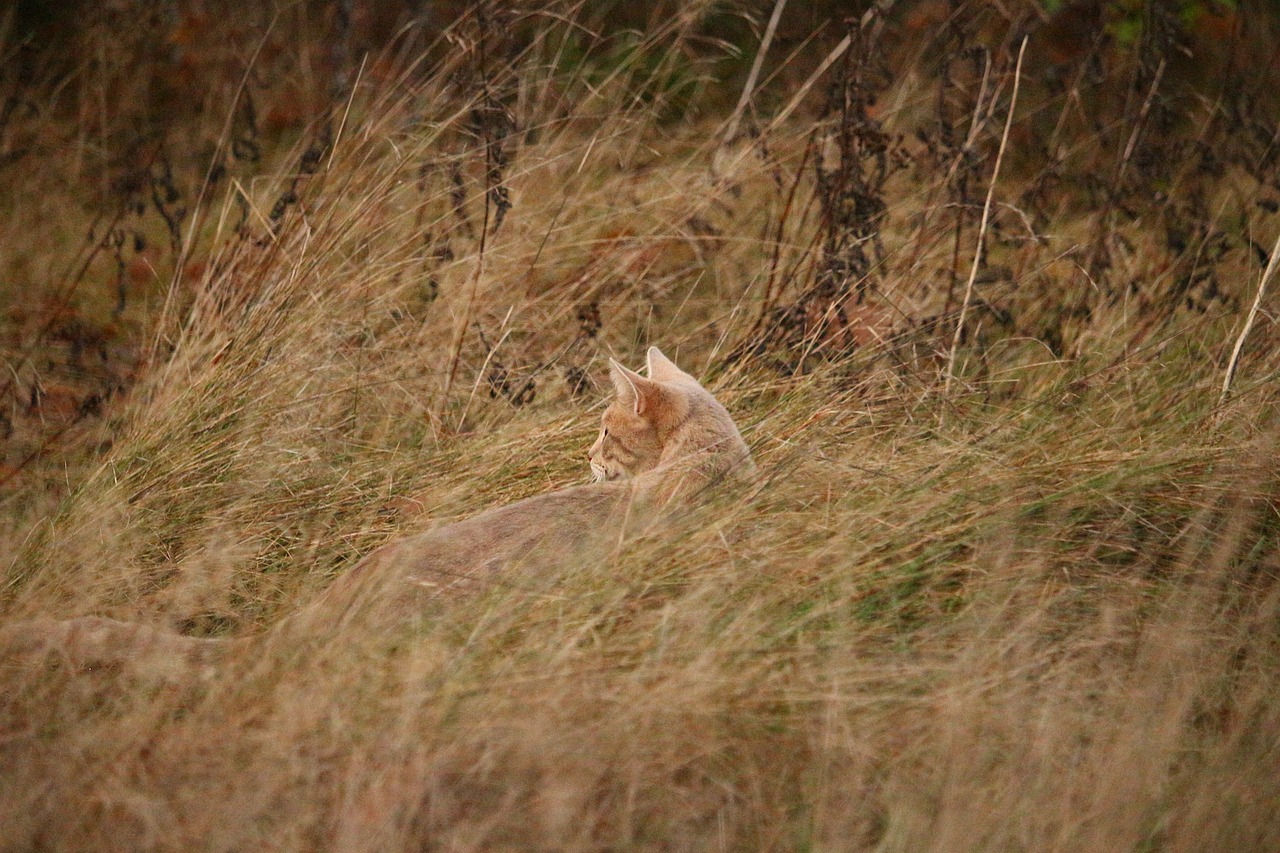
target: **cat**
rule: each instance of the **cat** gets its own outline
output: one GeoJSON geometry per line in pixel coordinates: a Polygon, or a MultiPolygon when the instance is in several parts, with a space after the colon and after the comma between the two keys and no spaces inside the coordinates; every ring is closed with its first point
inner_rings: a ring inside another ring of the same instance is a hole
{"type": "Polygon", "coordinates": [[[599,434],[587,455],[594,482],[541,494],[394,541],[372,552],[292,619],[325,625],[344,620],[397,620],[412,616],[430,599],[474,591],[498,580],[518,586],[567,562],[607,550],[662,514],[669,505],[690,501],[728,476],[749,478],[755,471],[750,453],[729,413],[716,398],[654,346],[647,351],[647,378],[611,359],[609,370],[615,396],[603,414],[599,434]]]}
{"type": "MultiPolygon", "coordinates": [[[[655,347],[648,348],[645,377],[610,359],[609,374],[615,395],[603,414],[600,431],[587,456],[594,481],[530,497],[390,542],[367,555],[302,610],[278,623],[270,632],[329,629],[348,621],[389,625],[415,616],[430,600],[477,591],[498,580],[516,585],[549,573],[570,560],[602,554],[673,508],[696,500],[725,478],[750,478],[756,470],[749,450],[728,411],[714,396],[655,347]]],[[[67,620],[33,619],[0,629],[0,651],[34,654],[57,651],[78,667],[146,659],[161,670],[211,662],[220,651],[254,638],[219,639],[190,637],[100,616],[67,620]]]]}

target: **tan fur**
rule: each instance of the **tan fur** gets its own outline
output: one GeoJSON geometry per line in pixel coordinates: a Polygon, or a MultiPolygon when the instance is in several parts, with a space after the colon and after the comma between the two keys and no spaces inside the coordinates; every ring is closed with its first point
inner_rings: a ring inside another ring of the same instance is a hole
{"type": "Polygon", "coordinates": [[[423,599],[473,590],[497,580],[519,587],[536,583],[538,576],[572,559],[600,554],[637,528],[653,521],[671,502],[690,500],[727,475],[749,475],[754,469],[749,452],[729,414],[709,392],[652,346],[647,358],[647,379],[611,360],[610,373],[616,396],[603,414],[600,435],[588,454],[595,483],[562,489],[489,510],[479,515],[394,542],[370,554],[331,588],[308,611],[327,621],[335,608],[348,615],[353,609],[397,618],[410,614],[423,599]]]}
{"type": "MultiPolygon", "coordinates": [[[[431,599],[475,590],[497,581],[520,587],[536,584],[540,577],[569,561],[603,554],[633,531],[658,519],[669,506],[695,500],[724,477],[750,475],[754,470],[750,453],[726,409],[695,380],[653,347],[648,351],[646,378],[611,360],[609,372],[616,396],[603,414],[601,430],[588,455],[595,482],[535,496],[389,543],[368,555],[305,609],[276,628],[318,629],[348,620],[386,622],[409,618],[431,599]]],[[[0,632],[0,650],[64,654],[74,663],[93,666],[124,658],[155,656],[205,663],[212,647],[240,642],[201,640],[115,620],[88,617],[67,621],[35,620],[14,624],[0,632]]]]}

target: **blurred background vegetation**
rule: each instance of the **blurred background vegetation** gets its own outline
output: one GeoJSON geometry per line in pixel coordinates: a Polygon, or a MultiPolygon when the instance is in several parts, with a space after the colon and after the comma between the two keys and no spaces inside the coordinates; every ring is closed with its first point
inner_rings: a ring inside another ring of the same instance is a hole
{"type": "Polygon", "coordinates": [[[1274,2],[881,0],[877,2],[160,2],[7,4],[0,13],[0,515],[3,627],[27,640],[32,619],[102,615],[190,636],[248,638],[207,673],[140,653],[134,667],[88,667],[55,643],[30,667],[0,654],[0,849],[497,849],[1280,850],[1280,474],[1276,427],[1280,351],[1268,278],[1280,238],[1280,12],[1274,2]],[[447,602],[390,635],[350,622],[320,636],[275,625],[391,536],[583,480],[609,355],[636,365],[653,342],[708,384],[740,423],[763,473],[759,490],[713,502],[612,553],[535,578],[514,573],[474,599],[447,602]]]}
{"type": "Polygon", "coordinates": [[[412,86],[445,62],[458,103],[483,88],[486,101],[462,135],[536,138],[525,86],[495,69],[534,56],[553,73],[571,72],[589,88],[624,73],[629,84],[609,96],[655,105],[667,126],[713,125],[730,113],[746,82],[775,8],[781,12],[735,135],[769,144],[762,130],[846,36],[853,44],[800,100],[798,116],[841,127],[820,131],[795,179],[816,181],[823,224],[821,252],[791,295],[768,293],[765,316],[738,354],[798,346],[841,298],[861,306],[883,277],[886,212],[915,202],[918,227],[954,242],[949,271],[923,270],[942,304],[866,308],[875,329],[931,328],[944,341],[961,299],[964,268],[1001,127],[997,111],[1022,37],[1029,37],[1006,175],[1018,194],[991,217],[995,249],[985,249],[979,283],[1012,282],[1038,300],[984,297],[977,306],[993,319],[983,328],[1033,336],[1058,356],[1077,354],[1096,311],[1131,296],[1131,320],[1178,307],[1200,310],[1241,299],[1237,288],[1223,284],[1265,262],[1268,250],[1258,231],[1279,208],[1280,14],[1273,3],[1190,0],[1100,2],[920,0],[870,3],[654,2],[317,2],[242,4],[232,13],[211,2],[24,2],[0,16],[0,291],[6,376],[0,381],[5,481],[130,386],[146,357],[140,344],[158,309],[203,275],[213,246],[203,219],[228,186],[239,208],[232,231],[274,226],[327,155],[338,123],[376,92],[412,86]],[[1051,260],[998,247],[1074,230],[1069,272],[1045,277],[1051,260]],[[890,183],[901,173],[938,176],[937,185],[917,203],[890,183]],[[284,169],[295,176],[264,205],[256,223],[247,200],[284,169]],[[1120,260],[1137,254],[1134,231],[1157,242],[1141,270],[1120,260]],[[1134,281],[1160,276],[1159,292],[1134,281]]]}

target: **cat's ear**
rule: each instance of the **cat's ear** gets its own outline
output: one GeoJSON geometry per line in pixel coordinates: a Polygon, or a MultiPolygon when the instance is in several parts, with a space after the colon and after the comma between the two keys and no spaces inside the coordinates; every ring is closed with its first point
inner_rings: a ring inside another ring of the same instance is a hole
{"type": "Polygon", "coordinates": [[[660,389],[651,381],[630,370],[611,358],[610,363],[610,374],[619,402],[624,406],[631,409],[636,415],[641,415],[651,408],[661,393],[660,389]]]}
{"type": "Polygon", "coordinates": [[[650,379],[657,381],[671,381],[689,376],[678,367],[655,346],[651,346],[647,353],[647,372],[650,379]]]}

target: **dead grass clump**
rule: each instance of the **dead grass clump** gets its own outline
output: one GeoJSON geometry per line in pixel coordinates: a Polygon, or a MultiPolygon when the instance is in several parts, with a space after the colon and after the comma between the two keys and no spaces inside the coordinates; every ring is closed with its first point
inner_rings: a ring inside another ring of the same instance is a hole
{"type": "MultiPolygon", "coordinates": [[[[1139,165],[1105,216],[1053,191],[1044,168],[1068,185],[1070,157],[1035,165],[1036,119],[1071,98],[1028,72],[991,211],[989,242],[976,260],[973,200],[986,188],[1013,66],[993,51],[991,64],[872,80],[871,64],[902,55],[849,57],[832,149],[816,169],[806,99],[794,93],[748,92],[748,112],[778,97],[788,115],[729,142],[708,115],[696,7],[629,38],[597,43],[578,24],[468,17],[426,62],[354,66],[341,104],[286,144],[235,101],[213,147],[229,153],[253,125],[262,156],[196,188],[176,159],[146,214],[148,246],[166,246],[167,210],[184,235],[157,301],[129,298],[139,373],[93,417],[101,433],[34,456],[5,499],[3,630],[18,640],[36,618],[114,635],[109,616],[160,642],[121,662],[79,658],[54,641],[0,659],[0,847],[7,849],[535,849],[1270,850],[1279,846],[1276,730],[1280,730],[1274,381],[1280,358],[1265,310],[1247,337],[1230,401],[1218,405],[1224,370],[1257,282],[1257,256],[1240,235],[1270,232],[1265,163],[1212,176],[1190,163],[1161,173],[1173,202],[1139,210],[1139,165]],[[504,582],[385,630],[351,620],[322,629],[284,620],[379,543],[417,527],[584,480],[606,355],[634,353],[652,340],[705,380],[737,418],[762,470],[761,481],[577,564],[504,582]],[[875,309],[864,333],[768,338],[773,311],[821,292],[830,312],[875,309]],[[958,304],[954,270],[977,270],[951,388],[944,383],[958,304]],[[1096,238],[1108,247],[1108,285],[1072,290],[1096,238]],[[888,168],[890,140],[912,167],[888,168]]],[[[132,247],[94,241],[76,287],[109,286],[132,247]]],[[[13,387],[49,386],[33,333],[17,343],[13,387]]],[[[1113,158],[1119,133],[1075,138],[1082,164],[1113,158]]],[[[989,11],[981,28],[958,27],[948,39],[979,41],[995,24],[989,11]]]]}

